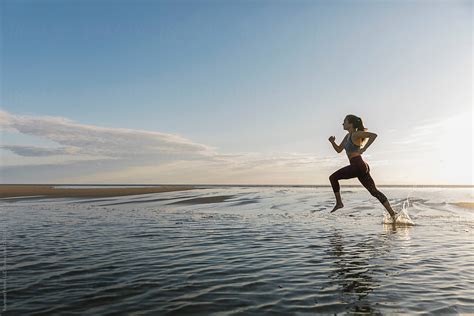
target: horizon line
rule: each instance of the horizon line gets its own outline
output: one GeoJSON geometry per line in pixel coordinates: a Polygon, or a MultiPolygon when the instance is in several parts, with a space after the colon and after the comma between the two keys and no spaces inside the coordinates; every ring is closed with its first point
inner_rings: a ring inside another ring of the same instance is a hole
{"type": "MultiPolygon", "coordinates": [[[[252,187],[331,187],[331,184],[145,184],[128,184],[124,183],[110,184],[87,184],[83,183],[79,184],[75,183],[71,184],[65,183],[0,183],[1,186],[27,185],[48,186],[220,186],[235,187],[239,186],[252,187]]],[[[377,187],[459,187],[474,188],[474,184],[378,184],[377,187]]],[[[360,184],[347,184],[345,185],[341,185],[341,187],[364,187],[360,184]]]]}

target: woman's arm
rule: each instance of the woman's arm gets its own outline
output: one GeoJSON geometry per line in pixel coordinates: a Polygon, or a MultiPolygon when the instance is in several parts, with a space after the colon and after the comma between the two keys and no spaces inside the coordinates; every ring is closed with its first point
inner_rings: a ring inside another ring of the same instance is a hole
{"type": "Polygon", "coordinates": [[[367,132],[363,131],[358,131],[356,136],[359,138],[369,138],[368,142],[367,142],[363,148],[361,148],[361,153],[365,151],[374,141],[376,139],[377,135],[376,133],[367,132]]]}
{"type": "Polygon", "coordinates": [[[336,152],[340,153],[340,149],[338,145],[333,141],[331,143],[336,152]]]}
{"type": "Polygon", "coordinates": [[[330,141],[333,147],[336,151],[336,152],[340,153],[343,149],[343,145],[341,145],[345,142],[344,141],[347,136],[348,135],[346,135],[341,142],[340,145],[338,145],[334,142],[335,138],[334,136],[329,137],[329,141],[330,141]]]}

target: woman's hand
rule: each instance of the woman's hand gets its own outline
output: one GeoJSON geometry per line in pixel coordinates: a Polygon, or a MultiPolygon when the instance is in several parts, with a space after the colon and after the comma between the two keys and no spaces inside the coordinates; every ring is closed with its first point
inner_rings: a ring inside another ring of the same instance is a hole
{"type": "Polygon", "coordinates": [[[332,143],[333,142],[335,141],[335,136],[330,136],[328,140],[332,143]]]}

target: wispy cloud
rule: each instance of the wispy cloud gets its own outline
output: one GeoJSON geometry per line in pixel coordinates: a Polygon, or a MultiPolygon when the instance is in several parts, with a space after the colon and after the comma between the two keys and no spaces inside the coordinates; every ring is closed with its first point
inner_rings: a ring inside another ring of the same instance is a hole
{"type": "MultiPolygon", "coordinates": [[[[456,133],[458,129],[462,129],[473,125],[470,121],[470,113],[457,113],[448,117],[435,117],[422,120],[417,125],[406,131],[400,139],[392,142],[393,144],[406,145],[415,144],[413,145],[424,147],[430,147],[438,142],[441,143],[441,139],[444,140],[447,135],[455,137],[456,133]]],[[[414,150],[411,147],[410,150],[414,150]]]]}
{"type": "Polygon", "coordinates": [[[52,157],[60,155],[66,157],[62,163],[48,162],[39,165],[35,164],[18,166],[2,166],[3,179],[15,179],[26,182],[30,174],[38,174],[44,179],[62,179],[70,181],[87,181],[92,182],[111,181],[142,182],[146,179],[153,182],[165,178],[169,180],[199,178],[198,182],[219,181],[241,178],[245,183],[244,176],[263,179],[271,175],[282,174],[296,175],[302,173],[340,166],[346,163],[344,157],[318,156],[313,153],[220,153],[212,146],[198,143],[178,135],[151,131],[117,128],[107,128],[90,125],[80,124],[68,119],[59,117],[15,115],[5,111],[0,111],[0,126],[2,130],[40,137],[58,143],[58,147],[44,147],[9,144],[1,144],[0,148],[24,157],[52,157]],[[91,161],[84,161],[86,157],[91,161]]]}
{"type": "Polygon", "coordinates": [[[28,146],[8,145],[3,148],[24,156],[35,156],[73,154],[77,157],[81,155],[116,158],[141,158],[159,155],[167,155],[181,158],[188,157],[202,157],[214,155],[214,148],[194,142],[177,135],[150,131],[119,128],[107,128],[76,123],[66,118],[45,116],[39,117],[16,115],[11,114],[5,111],[0,111],[0,126],[3,130],[12,131],[44,138],[66,147],[52,148],[44,148],[28,146]]]}
{"type": "Polygon", "coordinates": [[[8,145],[0,145],[0,149],[1,148],[8,150],[18,155],[28,157],[41,157],[46,156],[67,155],[75,155],[78,151],[78,147],[65,147],[49,148],[33,146],[8,145]]]}

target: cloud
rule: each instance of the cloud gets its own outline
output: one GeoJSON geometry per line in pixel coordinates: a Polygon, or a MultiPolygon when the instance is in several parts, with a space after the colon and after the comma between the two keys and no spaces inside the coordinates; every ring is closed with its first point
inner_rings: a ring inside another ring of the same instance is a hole
{"type": "MultiPolygon", "coordinates": [[[[90,125],[80,124],[66,118],[46,116],[39,117],[13,114],[0,110],[0,130],[36,136],[57,143],[59,147],[44,147],[9,144],[2,144],[0,148],[20,156],[38,160],[43,156],[51,160],[38,163],[7,165],[1,167],[3,182],[10,183],[24,183],[33,181],[40,184],[36,179],[40,178],[42,183],[59,182],[73,183],[82,182],[97,183],[119,181],[129,183],[159,182],[164,181],[171,183],[178,181],[204,183],[211,181],[230,182],[234,179],[249,183],[246,179],[273,179],[278,182],[278,173],[282,181],[287,181],[288,177],[303,178],[308,176],[308,172],[320,173],[325,169],[330,170],[347,164],[345,157],[331,155],[319,157],[313,153],[248,153],[218,153],[214,147],[198,143],[177,135],[151,131],[117,128],[106,128],[90,125]],[[52,159],[56,156],[64,156],[60,164],[52,159]]],[[[322,172],[321,181],[327,180],[326,174],[322,172]]]]}
{"type": "Polygon", "coordinates": [[[401,145],[408,145],[413,144],[422,149],[431,148],[438,143],[441,145],[446,138],[453,138],[465,134],[465,130],[472,126],[471,117],[471,112],[461,112],[448,117],[434,117],[422,120],[419,124],[413,127],[398,140],[391,143],[401,145]]]}
{"type": "Polygon", "coordinates": [[[151,131],[116,128],[107,128],[75,123],[71,120],[65,118],[45,116],[37,117],[11,114],[5,111],[0,111],[0,128],[3,130],[41,137],[57,143],[64,147],[52,148],[44,148],[28,146],[23,147],[12,145],[1,147],[22,156],[43,155],[59,155],[68,154],[103,157],[120,158],[126,159],[131,158],[141,159],[156,156],[166,156],[183,158],[204,157],[214,155],[214,147],[197,143],[176,135],[151,131]]]}
{"type": "Polygon", "coordinates": [[[8,150],[18,155],[28,157],[41,157],[46,156],[67,155],[75,155],[78,151],[78,147],[64,147],[50,148],[31,146],[9,145],[1,145],[0,148],[8,150]]]}

